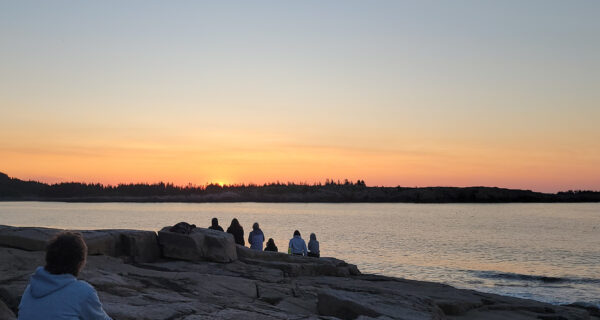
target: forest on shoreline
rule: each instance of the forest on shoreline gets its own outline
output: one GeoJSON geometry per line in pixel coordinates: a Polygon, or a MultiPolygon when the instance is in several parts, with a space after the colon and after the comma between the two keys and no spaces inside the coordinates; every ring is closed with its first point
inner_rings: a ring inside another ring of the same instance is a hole
{"type": "Polygon", "coordinates": [[[356,203],[396,202],[417,203],[497,203],[520,202],[600,202],[600,191],[572,190],[555,193],[544,193],[527,190],[509,189],[494,187],[394,187],[367,186],[363,180],[353,181],[328,180],[324,183],[306,184],[276,182],[262,185],[249,184],[231,185],[208,184],[200,186],[194,185],[180,186],[163,182],[151,184],[146,183],[107,185],[90,183],[68,182],[50,184],[34,181],[26,181],[10,177],[0,171],[0,201],[55,201],[78,202],[324,202],[339,203],[343,202],[356,203]]]}

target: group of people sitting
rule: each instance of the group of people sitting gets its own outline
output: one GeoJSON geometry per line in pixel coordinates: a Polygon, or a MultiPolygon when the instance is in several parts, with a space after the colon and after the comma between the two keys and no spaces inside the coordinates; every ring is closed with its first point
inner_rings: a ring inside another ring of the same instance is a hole
{"type": "MultiPolygon", "coordinates": [[[[307,247],[306,242],[302,239],[299,231],[295,230],[293,234],[293,238],[290,239],[288,249],[288,254],[315,257],[320,257],[319,240],[318,242],[314,233],[310,233],[310,240],[307,247]]],[[[265,237],[257,222],[252,225],[252,230],[249,234],[248,241],[251,249],[262,251],[265,237]]],[[[238,221],[235,217],[231,222],[231,223],[226,232],[232,234],[236,243],[245,247],[244,230],[238,221]]],[[[278,252],[278,249],[273,239],[269,238],[263,251],[269,251],[278,252]]],[[[224,229],[220,226],[217,218],[212,218],[212,223],[209,229],[225,232],[224,229]]]]}

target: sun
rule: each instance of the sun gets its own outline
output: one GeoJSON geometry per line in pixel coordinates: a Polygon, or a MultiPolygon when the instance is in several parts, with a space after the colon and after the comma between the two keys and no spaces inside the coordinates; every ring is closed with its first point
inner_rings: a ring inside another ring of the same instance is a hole
{"type": "Polygon", "coordinates": [[[218,179],[215,180],[214,179],[212,183],[216,184],[222,187],[229,184],[226,180],[218,179]]]}

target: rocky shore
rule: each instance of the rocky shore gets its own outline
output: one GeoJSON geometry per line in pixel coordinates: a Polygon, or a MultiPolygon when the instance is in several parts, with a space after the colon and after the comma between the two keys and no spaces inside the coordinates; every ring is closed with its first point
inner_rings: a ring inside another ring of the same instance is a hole
{"type": "MultiPolygon", "coordinates": [[[[315,258],[292,256],[283,253],[259,252],[234,244],[232,236],[221,232],[198,228],[189,234],[173,233],[166,227],[159,232],[131,230],[113,230],[81,231],[88,246],[89,254],[86,266],[80,277],[95,287],[108,314],[115,319],[335,319],[544,319],[548,320],[571,319],[600,319],[599,309],[583,306],[557,306],[535,301],[459,289],[441,284],[408,280],[360,273],[357,267],[334,258],[315,258]]],[[[19,301],[31,274],[37,266],[44,265],[44,250],[46,241],[60,230],[56,229],[0,226],[0,319],[16,319],[19,301]]]]}

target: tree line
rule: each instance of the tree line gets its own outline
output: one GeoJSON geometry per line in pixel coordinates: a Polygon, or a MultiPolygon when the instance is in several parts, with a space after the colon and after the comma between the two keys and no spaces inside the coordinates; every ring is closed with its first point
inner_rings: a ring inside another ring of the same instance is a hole
{"type": "Polygon", "coordinates": [[[570,190],[554,194],[535,192],[528,190],[520,190],[491,187],[468,187],[464,188],[452,187],[393,187],[367,186],[364,180],[351,181],[347,179],[341,180],[328,179],[324,182],[311,183],[277,182],[261,184],[237,184],[221,185],[214,183],[179,186],[172,183],[136,183],[112,185],[93,183],[68,182],[53,184],[48,184],[35,181],[25,181],[0,173],[0,200],[86,201],[95,202],[105,201],[158,202],[238,202],[246,201],[261,202],[402,202],[425,203],[490,203],[513,202],[600,202],[600,192],[588,190],[570,190]]]}

